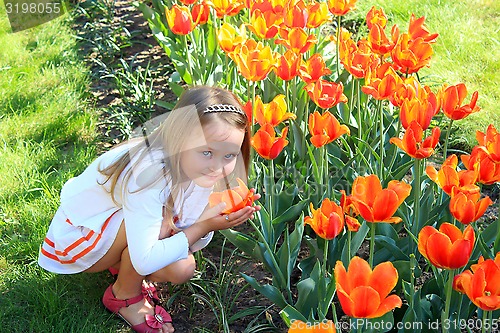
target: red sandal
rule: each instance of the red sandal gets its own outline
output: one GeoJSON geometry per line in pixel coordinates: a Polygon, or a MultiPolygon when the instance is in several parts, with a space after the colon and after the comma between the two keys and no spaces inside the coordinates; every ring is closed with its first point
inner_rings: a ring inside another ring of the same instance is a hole
{"type": "Polygon", "coordinates": [[[162,307],[158,305],[155,305],[154,310],[154,315],[145,314],[145,322],[132,326],[118,311],[122,308],[140,302],[145,298],[143,294],[124,300],[118,299],[114,296],[112,289],[113,283],[106,290],[103,296],[102,301],[105,307],[111,312],[117,315],[122,319],[137,333],[153,333],[160,332],[160,330],[165,323],[172,323],[172,319],[169,313],[162,307]]]}
{"type": "MultiPolygon", "coordinates": [[[[142,286],[142,293],[146,298],[150,304],[158,305],[160,302],[157,291],[154,285],[145,281],[143,281],[142,286]]],[[[117,277],[119,273],[119,270],[113,267],[111,267],[107,270],[110,272],[116,282],[117,277]]]]}

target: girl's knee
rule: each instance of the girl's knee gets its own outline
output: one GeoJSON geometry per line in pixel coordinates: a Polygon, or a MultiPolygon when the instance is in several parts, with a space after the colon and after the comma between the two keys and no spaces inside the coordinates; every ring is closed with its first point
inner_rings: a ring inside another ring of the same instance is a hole
{"type": "Polygon", "coordinates": [[[188,258],[181,260],[170,265],[148,276],[148,280],[149,279],[156,282],[170,282],[174,284],[181,284],[186,282],[190,280],[194,275],[196,267],[196,263],[193,255],[189,255],[188,258]]]}

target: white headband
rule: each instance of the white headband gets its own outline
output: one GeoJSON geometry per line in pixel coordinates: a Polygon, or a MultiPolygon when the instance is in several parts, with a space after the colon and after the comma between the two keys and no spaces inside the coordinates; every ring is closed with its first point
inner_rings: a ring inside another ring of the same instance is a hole
{"type": "Polygon", "coordinates": [[[207,107],[203,112],[203,113],[220,112],[235,112],[243,115],[247,115],[240,108],[233,105],[225,104],[215,104],[207,107]]]}

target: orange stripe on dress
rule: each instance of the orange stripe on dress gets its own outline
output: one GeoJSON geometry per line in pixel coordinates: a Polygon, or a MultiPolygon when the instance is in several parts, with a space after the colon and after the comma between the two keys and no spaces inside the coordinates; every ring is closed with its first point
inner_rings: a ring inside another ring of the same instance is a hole
{"type": "MultiPolygon", "coordinates": [[[[54,249],[56,254],[56,255],[50,253],[42,248],[41,249],[41,253],[47,257],[54,260],[58,261],[62,264],[69,264],[73,263],[77,260],[85,255],[93,249],[97,244],[101,238],[103,232],[106,228],[110,221],[112,217],[116,212],[114,212],[105,222],[102,227],[100,232],[97,236],[93,243],[83,250],[74,256],[73,256],[71,260],[62,260],[57,256],[62,254],[67,255],[67,251],[70,251],[75,248],[83,242],[86,241],[96,233],[92,231],[86,236],[82,237],[73,243],[63,251],[59,251],[54,249]]],[[[46,237],[45,241],[48,245],[54,248],[54,242],[47,238],[46,237]]]]}

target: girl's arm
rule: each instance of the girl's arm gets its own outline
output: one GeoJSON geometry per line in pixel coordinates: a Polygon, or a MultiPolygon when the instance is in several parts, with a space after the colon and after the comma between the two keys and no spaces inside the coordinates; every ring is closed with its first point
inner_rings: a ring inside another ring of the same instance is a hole
{"type": "Polygon", "coordinates": [[[228,214],[230,220],[226,220],[226,215],[221,215],[221,213],[225,207],[225,203],[222,203],[214,207],[206,209],[194,224],[183,230],[185,235],[188,240],[189,246],[191,246],[200,239],[211,231],[222,230],[235,227],[243,223],[249,219],[254,219],[254,212],[260,209],[260,206],[249,207],[245,207],[235,212],[228,214]]]}

